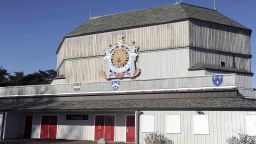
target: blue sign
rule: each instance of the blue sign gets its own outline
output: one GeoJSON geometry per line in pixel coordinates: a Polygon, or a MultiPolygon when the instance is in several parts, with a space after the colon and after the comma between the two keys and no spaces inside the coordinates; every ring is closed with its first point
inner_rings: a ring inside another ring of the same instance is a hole
{"type": "Polygon", "coordinates": [[[120,81],[112,81],[112,89],[115,91],[119,89],[120,85],[120,81]]]}
{"type": "Polygon", "coordinates": [[[220,86],[222,84],[223,80],[223,75],[213,75],[212,77],[212,81],[215,86],[220,86]]]}
{"type": "Polygon", "coordinates": [[[76,92],[80,91],[81,85],[81,83],[74,83],[74,89],[76,92]]]}

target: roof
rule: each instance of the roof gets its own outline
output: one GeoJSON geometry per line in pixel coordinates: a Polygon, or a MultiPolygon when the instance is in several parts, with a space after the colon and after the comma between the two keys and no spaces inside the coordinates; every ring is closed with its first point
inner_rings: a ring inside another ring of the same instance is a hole
{"type": "Polygon", "coordinates": [[[182,3],[180,4],[171,4],[158,7],[138,10],[123,13],[113,14],[112,15],[96,17],[89,20],[68,34],[66,37],[70,37],[102,32],[111,31],[130,28],[137,27],[167,23],[185,20],[189,19],[193,19],[210,22],[234,27],[244,29],[249,29],[242,25],[237,22],[213,9],[205,8],[187,4],[182,3]]]}
{"type": "Polygon", "coordinates": [[[209,70],[216,71],[227,72],[236,73],[249,75],[253,76],[254,74],[251,72],[246,70],[233,68],[226,67],[216,66],[204,64],[198,64],[196,65],[195,65],[191,67],[188,69],[189,71],[200,70],[209,70]]]}
{"type": "Polygon", "coordinates": [[[154,110],[177,110],[181,109],[186,110],[202,109],[223,110],[256,110],[256,100],[246,99],[241,96],[240,95],[237,90],[224,90],[220,91],[196,92],[182,92],[168,93],[132,95],[119,95],[97,96],[81,96],[73,97],[75,96],[67,97],[58,97],[26,98],[17,98],[1,99],[0,104],[0,110],[5,111],[11,110],[32,111],[58,111],[81,110],[154,110]]]}

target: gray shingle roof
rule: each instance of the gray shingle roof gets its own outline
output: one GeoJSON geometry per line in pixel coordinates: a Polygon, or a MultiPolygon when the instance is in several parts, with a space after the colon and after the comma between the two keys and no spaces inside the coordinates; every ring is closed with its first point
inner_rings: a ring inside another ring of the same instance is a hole
{"type": "Polygon", "coordinates": [[[231,90],[227,91],[220,91],[198,92],[190,92],[155,94],[136,95],[132,95],[100,96],[100,98],[93,96],[76,97],[72,96],[69,100],[64,98],[59,99],[55,97],[43,98],[27,98],[5,99],[1,99],[0,104],[0,110],[24,110],[43,111],[41,110],[50,111],[80,110],[153,110],[162,109],[171,110],[184,109],[188,110],[197,109],[216,109],[222,110],[226,109],[235,110],[256,110],[256,100],[252,100],[243,98],[236,90],[231,90]]]}
{"type": "Polygon", "coordinates": [[[65,37],[84,35],[94,33],[124,29],[135,27],[139,27],[143,26],[160,24],[164,23],[168,23],[176,21],[180,21],[188,19],[193,19],[205,21],[235,27],[244,29],[248,29],[248,28],[231,19],[227,17],[215,10],[196,6],[180,3],[182,4],[172,4],[159,7],[145,9],[116,14],[104,16],[93,18],[89,20],[77,28],[65,37]]]}

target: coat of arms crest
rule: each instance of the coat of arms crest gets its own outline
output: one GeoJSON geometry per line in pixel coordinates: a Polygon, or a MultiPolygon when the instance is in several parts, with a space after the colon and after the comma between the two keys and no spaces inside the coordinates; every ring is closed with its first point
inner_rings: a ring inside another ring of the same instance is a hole
{"type": "Polygon", "coordinates": [[[105,77],[107,80],[112,79],[134,78],[139,75],[140,71],[136,66],[137,57],[138,57],[137,51],[139,50],[139,47],[135,45],[135,42],[130,43],[132,44],[127,44],[125,41],[125,37],[120,37],[115,45],[111,45],[105,50],[104,65],[104,73],[105,77]]]}
{"type": "Polygon", "coordinates": [[[215,86],[220,86],[222,84],[223,80],[223,75],[215,74],[212,76],[212,81],[215,86]]]}

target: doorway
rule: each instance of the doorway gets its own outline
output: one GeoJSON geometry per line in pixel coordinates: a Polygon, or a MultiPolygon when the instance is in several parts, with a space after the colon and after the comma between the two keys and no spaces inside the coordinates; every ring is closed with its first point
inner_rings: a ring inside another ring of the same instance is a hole
{"type": "Polygon", "coordinates": [[[33,118],[32,116],[25,116],[25,121],[24,136],[22,136],[26,139],[31,139],[32,126],[32,122],[33,118]]]}
{"type": "Polygon", "coordinates": [[[42,116],[41,127],[41,131],[40,138],[43,139],[56,139],[57,129],[57,116],[42,116]]]}
{"type": "Polygon", "coordinates": [[[135,140],[135,116],[133,115],[128,115],[126,118],[126,142],[134,142],[135,140]]]}
{"type": "Polygon", "coordinates": [[[109,115],[99,115],[95,116],[95,141],[99,140],[100,138],[104,138],[108,141],[114,141],[114,128],[115,120],[115,116],[109,115]]]}

